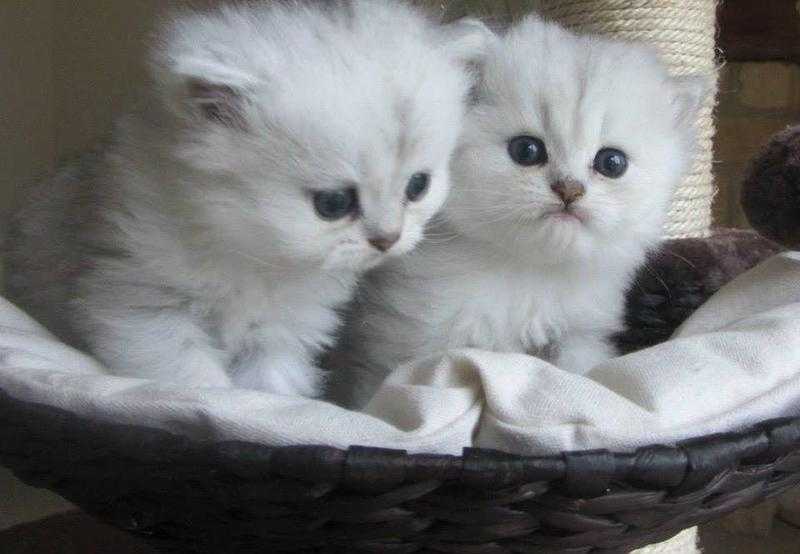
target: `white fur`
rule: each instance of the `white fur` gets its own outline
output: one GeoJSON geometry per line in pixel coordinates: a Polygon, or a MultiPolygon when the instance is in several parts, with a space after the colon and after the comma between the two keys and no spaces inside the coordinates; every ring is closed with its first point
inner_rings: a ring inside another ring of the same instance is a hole
{"type": "Polygon", "coordinates": [[[119,374],[207,386],[244,386],[283,394],[313,396],[320,392],[322,374],[314,363],[321,350],[330,344],[340,318],[336,310],[349,300],[360,273],[413,248],[422,236],[425,223],[442,206],[449,188],[448,162],[457,141],[470,81],[467,65],[481,55],[485,29],[471,21],[443,29],[413,9],[391,0],[345,0],[326,3],[257,4],[182,15],[169,26],[154,51],[155,98],[138,114],[120,124],[114,146],[82,175],[65,174],[43,187],[22,216],[12,254],[11,283],[18,299],[63,335],[83,344],[119,374]],[[324,221],[314,210],[310,191],[357,187],[362,214],[334,222],[324,221]],[[224,92],[220,104],[236,116],[235,123],[209,120],[202,109],[217,101],[194,92],[198,87],[224,92]],[[432,173],[430,190],[420,202],[405,201],[407,180],[420,170],[432,173]],[[52,252],[36,241],[44,221],[74,242],[52,252]],[[367,244],[368,235],[401,232],[400,241],[385,254],[367,244]],[[47,308],[36,301],[56,288],[47,308]],[[52,271],[66,260],[71,269],[59,275],[52,271]]]}
{"type": "Polygon", "coordinates": [[[346,404],[362,407],[388,372],[410,359],[436,357],[448,349],[470,347],[509,352],[525,352],[545,357],[567,370],[581,374],[615,353],[607,338],[620,328],[625,293],[647,250],[659,241],[673,191],[691,162],[694,141],[692,122],[704,88],[695,81],[671,79],[653,52],[641,47],[589,36],[577,37],[552,24],[530,17],[497,40],[486,60],[478,104],[471,110],[452,167],[454,187],[445,210],[446,218],[410,257],[395,261],[369,274],[344,339],[345,362],[356,371],[343,370],[336,380],[333,395],[346,404]],[[527,134],[544,140],[550,159],[544,166],[524,167],[514,163],[506,150],[510,139],[527,134]],[[584,182],[588,193],[574,205],[582,220],[552,215],[564,206],[549,185],[561,177],[584,182]],[[623,177],[612,181],[593,170],[594,155],[605,146],[626,151],[631,166],[623,177]]]}

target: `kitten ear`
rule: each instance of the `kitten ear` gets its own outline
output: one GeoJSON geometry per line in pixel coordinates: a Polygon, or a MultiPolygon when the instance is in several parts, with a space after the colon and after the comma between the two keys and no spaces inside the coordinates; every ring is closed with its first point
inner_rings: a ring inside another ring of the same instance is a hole
{"type": "Polygon", "coordinates": [[[676,118],[679,125],[690,124],[694,123],[704,102],[713,89],[713,79],[705,76],[693,75],[681,76],[672,78],[672,104],[675,110],[676,118]]]}
{"type": "MultiPolygon", "coordinates": [[[[245,125],[248,94],[259,82],[248,59],[236,46],[227,25],[220,24],[219,18],[189,10],[176,12],[164,25],[157,36],[151,55],[151,72],[169,108],[180,116],[209,121],[219,125],[234,128],[241,128],[245,125]]],[[[234,10],[225,13],[229,19],[238,16],[234,10]]]]}
{"type": "Polygon", "coordinates": [[[219,125],[236,129],[244,129],[246,125],[245,111],[247,100],[247,91],[256,84],[256,80],[245,71],[238,69],[232,56],[225,56],[208,48],[195,47],[195,51],[188,54],[179,51],[172,55],[166,68],[177,87],[179,108],[191,117],[200,118],[219,125]]]}
{"type": "Polygon", "coordinates": [[[441,41],[443,48],[457,61],[467,66],[480,66],[484,59],[491,44],[497,39],[497,35],[480,20],[472,18],[463,18],[452,23],[442,26],[441,41]]]}
{"type": "Polygon", "coordinates": [[[245,100],[242,92],[231,85],[209,81],[199,78],[189,78],[186,82],[185,92],[190,111],[202,117],[207,121],[227,127],[236,129],[245,130],[247,125],[244,111],[245,107],[245,100]]]}

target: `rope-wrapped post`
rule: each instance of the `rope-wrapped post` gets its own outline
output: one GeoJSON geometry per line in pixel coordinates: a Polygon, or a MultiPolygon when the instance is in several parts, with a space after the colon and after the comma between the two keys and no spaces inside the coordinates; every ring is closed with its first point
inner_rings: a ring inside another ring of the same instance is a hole
{"type": "Polygon", "coordinates": [[[712,223],[712,204],[716,192],[712,168],[715,127],[713,114],[716,103],[716,0],[421,0],[427,5],[442,9],[450,18],[470,13],[500,20],[514,19],[533,11],[576,32],[602,34],[616,39],[653,44],[660,52],[674,75],[705,75],[714,86],[705,101],[697,122],[698,146],[696,159],[690,173],[677,189],[670,212],[665,234],[669,238],[693,238],[709,236],[712,223]]]}

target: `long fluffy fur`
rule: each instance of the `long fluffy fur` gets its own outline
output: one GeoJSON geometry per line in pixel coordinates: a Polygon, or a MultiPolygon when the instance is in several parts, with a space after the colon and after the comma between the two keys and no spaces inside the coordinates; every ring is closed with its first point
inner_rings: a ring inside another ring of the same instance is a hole
{"type": "Polygon", "coordinates": [[[619,43],[592,36],[577,37],[555,25],[530,17],[497,39],[487,58],[477,104],[471,110],[452,167],[454,185],[443,219],[417,251],[370,273],[344,333],[331,394],[336,400],[353,407],[363,407],[385,376],[399,365],[415,359],[436,358],[451,348],[470,347],[543,356],[569,371],[583,373],[615,353],[607,338],[621,328],[624,294],[647,251],[658,243],[673,191],[692,160],[694,140],[692,123],[704,89],[702,81],[672,79],[654,53],[637,45],[619,43]],[[528,134],[545,141],[550,159],[543,166],[525,167],[515,164],[506,150],[510,138],[528,134]],[[594,155],[604,146],[625,150],[631,163],[623,178],[611,180],[593,170],[594,155]],[[554,215],[563,205],[550,186],[558,179],[573,179],[585,184],[588,193],[574,205],[582,220],[554,215]]]}
{"type": "Polygon", "coordinates": [[[40,185],[17,218],[9,249],[9,294],[61,337],[89,350],[119,374],[200,386],[244,386],[290,395],[317,396],[322,383],[315,357],[329,344],[340,319],[336,309],[349,300],[361,272],[412,249],[421,237],[425,223],[443,204],[449,188],[448,162],[460,131],[464,101],[471,84],[467,66],[480,56],[485,33],[481,25],[467,21],[443,28],[408,6],[389,0],[344,0],[325,3],[290,2],[226,7],[212,12],[183,14],[168,25],[153,50],[153,95],[137,113],[120,122],[112,146],[40,185]],[[335,222],[323,221],[314,211],[310,191],[357,187],[361,206],[359,215],[335,222]],[[409,177],[420,170],[432,173],[429,193],[420,202],[408,203],[404,196],[409,177]],[[400,231],[400,241],[385,255],[366,241],[376,230],[400,231]]]}

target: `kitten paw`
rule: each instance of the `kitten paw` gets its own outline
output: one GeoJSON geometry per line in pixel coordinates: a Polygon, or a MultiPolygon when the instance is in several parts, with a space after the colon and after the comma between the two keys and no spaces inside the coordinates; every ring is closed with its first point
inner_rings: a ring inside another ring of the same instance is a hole
{"type": "Polygon", "coordinates": [[[616,353],[603,337],[584,336],[571,337],[560,345],[555,363],[557,367],[574,374],[581,375],[587,374],[596,366],[614,357],[616,353]]]}
{"type": "Polygon", "coordinates": [[[299,396],[313,398],[322,395],[323,374],[322,370],[316,367],[299,363],[293,360],[274,361],[260,366],[238,369],[233,379],[234,385],[241,388],[252,389],[285,396],[299,396]]]}
{"type": "Polygon", "coordinates": [[[231,378],[218,361],[211,357],[200,353],[196,353],[181,363],[178,369],[171,375],[170,380],[187,386],[193,388],[230,388],[233,384],[231,378]]]}

